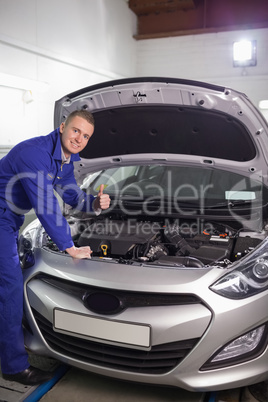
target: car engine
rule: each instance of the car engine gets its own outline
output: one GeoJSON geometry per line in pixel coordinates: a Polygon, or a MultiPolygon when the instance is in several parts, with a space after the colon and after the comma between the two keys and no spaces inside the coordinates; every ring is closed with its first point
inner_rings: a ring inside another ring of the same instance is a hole
{"type": "MultiPolygon", "coordinates": [[[[209,265],[216,265],[227,266],[252,251],[266,236],[266,232],[253,232],[242,230],[237,230],[221,223],[207,222],[198,223],[189,220],[184,222],[164,220],[156,221],[133,219],[119,220],[121,219],[99,218],[80,219],[76,217],[70,217],[68,220],[74,242],[77,247],[90,246],[93,252],[92,256],[107,259],[116,259],[121,263],[131,264],[133,261],[151,263],[155,265],[169,265],[199,268],[209,265]]],[[[56,245],[50,239],[45,246],[57,252],[56,245]]]]}

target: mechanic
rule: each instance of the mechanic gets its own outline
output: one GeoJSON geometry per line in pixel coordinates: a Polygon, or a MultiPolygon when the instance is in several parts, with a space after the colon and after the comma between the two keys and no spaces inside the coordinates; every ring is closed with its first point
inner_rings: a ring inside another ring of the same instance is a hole
{"type": "Polygon", "coordinates": [[[103,184],[96,198],[91,195],[86,195],[78,186],[75,180],[73,170],[73,162],[80,160],[78,153],[85,148],[94,130],[94,116],[86,110],[79,110],[71,113],[63,123],[54,131],[48,135],[33,138],[20,143],[10,150],[8,154],[0,160],[0,353],[2,374],[4,379],[21,383],[27,385],[39,384],[48,380],[52,377],[51,373],[40,370],[30,365],[28,361],[28,354],[25,349],[22,325],[23,311],[23,281],[18,252],[18,232],[24,220],[24,214],[33,208],[37,216],[48,234],[57,245],[59,249],[68,253],[71,257],[81,259],[91,257],[91,247],[75,247],[71,235],[69,226],[61,211],[58,201],[55,195],[54,190],[60,195],[64,202],[74,208],[82,211],[100,213],[102,209],[107,209],[110,204],[109,194],[103,194],[103,184]]]}

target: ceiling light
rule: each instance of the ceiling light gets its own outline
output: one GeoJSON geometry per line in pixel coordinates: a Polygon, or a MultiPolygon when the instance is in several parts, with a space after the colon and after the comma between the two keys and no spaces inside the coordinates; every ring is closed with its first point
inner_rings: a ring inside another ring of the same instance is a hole
{"type": "Polygon", "coordinates": [[[242,40],[243,41],[234,42],[233,45],[233,63],[234,67],[238,67],[243,66],[241,67],[252,66],[256,66],[257,62],[256,55],[256,41],[242,40]]]}
{"type": "Polygon", "coordinates": [[[259,103],[259,108],[262,109],[268,109],[268,100],[261,100],[259,103]]]}

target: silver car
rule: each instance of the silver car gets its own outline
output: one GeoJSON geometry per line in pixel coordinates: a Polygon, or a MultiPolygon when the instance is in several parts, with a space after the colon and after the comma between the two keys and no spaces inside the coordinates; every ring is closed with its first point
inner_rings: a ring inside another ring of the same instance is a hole
{"type": "Polygon", "coordinates": [[[80,155],[81,159],[76,166],[76,180],[85,192],[97,195],[101,183],[112,200],[110,208],[98,216],[73,210],[67,205],[62,205],[63,212],[69,223],[76,246],[89,245],[93,251],[92,259],[76,260],[58,249],[36,219],[25,228],[20,239],[20,255],[24,278],[25,316],[25,343],[30,350],[91,372],[131,381],[180,387],[190,391],[210,391],[243,386],[268,380],[268,225],[267,214],[268,192],[268,129],[266,121],[245,95],[231,89],[193,81],[155,77],[117,80],[82,89],[63,97],[55,103],[55,127],[59,126],[69,113],[77,109],[88,109],[94,114],[96,126],[94,135],[80,155]]]}

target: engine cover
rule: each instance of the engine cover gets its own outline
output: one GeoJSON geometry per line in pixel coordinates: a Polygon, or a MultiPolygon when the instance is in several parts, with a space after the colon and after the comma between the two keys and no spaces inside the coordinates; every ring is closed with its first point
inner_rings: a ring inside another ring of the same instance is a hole
{"type": "Polygon", "coordinates": [[[124,256],[133,247],[138,244],[143,244],[154,239],[155,236],[159,233],[160,225],[157,223],[145,222],[141,222],[134,220],[123,221],[117,220],[105,220],[101,221],[97,221],[84,230],[78,241],[78,246],[90,246],[94,254],[105,250],[101,247],[107,246],[107,255],[115,255],[124,256]]]}

